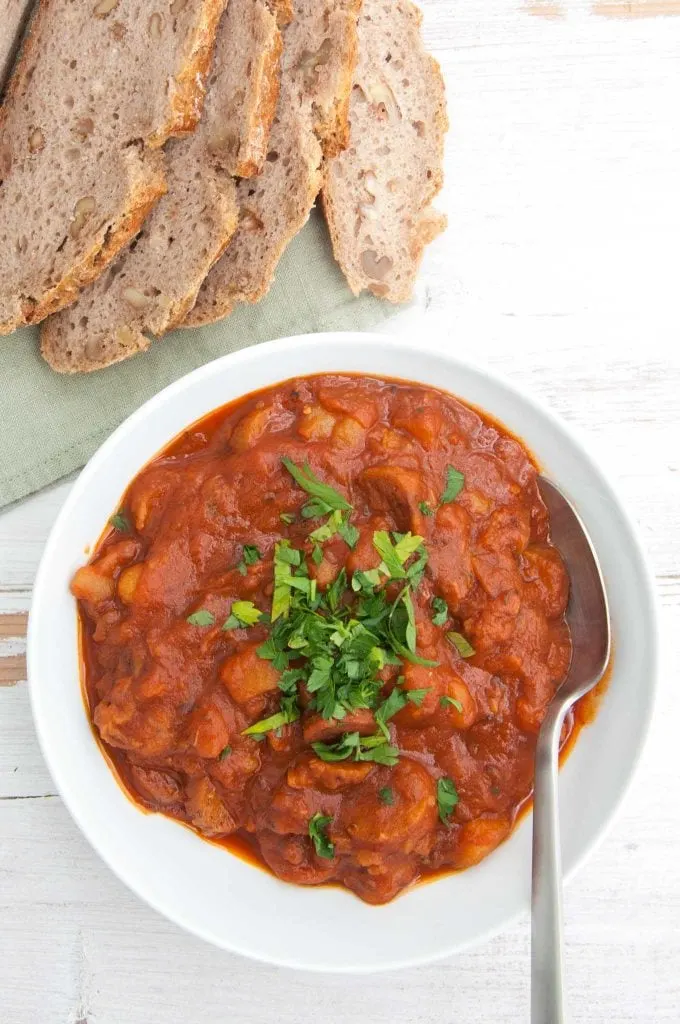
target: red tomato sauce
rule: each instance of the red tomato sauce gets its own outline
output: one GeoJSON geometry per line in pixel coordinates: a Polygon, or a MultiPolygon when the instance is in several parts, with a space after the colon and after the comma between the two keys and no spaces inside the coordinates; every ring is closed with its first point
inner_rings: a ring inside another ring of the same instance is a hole
{"type": "MultiPolygon", "coordinates": [[[[436,389],[410,383],[342,375],[321,375],[286,382],[220,408],[183,433],[131,483],[109,530],[71,584],[80,609],[84,690],[94,729],[112,767],[131,797],[144,808],[169,815],[292,883],[344,885],[369,903],[385,903],[416,880],[476,864],[508,836],[532,793],[535,742],[546,707],[568,670],[572,648],[565,613],[570,583],[559,553],[551,543],[549,517],[536,486],[537,468],[528,450],[489,416],[436,389]],[[275,620],[246,623],[234,617],[234,608],[270,616],[276,603],[274,571],[285,574],[281,552],[294,552],[296,586],[278,583],[291,608],[275,620]],[[347,508],[309,507],[314,500],[285,466],[285,458],[335,493],[347,508]],[[298,623],[306,648],[286,646],[284,667],[263,656],[267,642],[298,623]],[[318,631],[336,659],[312,678],[312,642],[306,632],[318,631]],[[405,536],[413,549],[391,574],[377,544],[383,538],[395,551],[405,536]],[[339,633],[349,633],[357,651],[373,628],[379,634],[370,654],[356,656],[339,633]],[[338,612],[331,613],[329,592],[342,572],[338,612]],[[283,712],[285,721],[258,734],[250,733],[283,712]],[[330,535],[317,542],[309,534],[330,523],[330,535]],[[328,640],[335,614],[343,620],[335,640],[328,640]]],[[[563,749],[581,725],[578,712],[564,723],[563,749]]]]}

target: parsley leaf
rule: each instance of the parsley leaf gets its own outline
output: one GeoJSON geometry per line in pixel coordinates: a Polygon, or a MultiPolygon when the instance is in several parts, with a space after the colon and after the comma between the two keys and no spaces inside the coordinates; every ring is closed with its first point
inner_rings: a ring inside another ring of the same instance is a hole
{"type": "Polygon", "coordinates": [[[431,686],[426,688],[414,689],[406,691],[406,696],[409,701],[418,707],[421,706],[426,696],[431,691],[431,686]]]}
{"type": "Polygon", "coordinates": [[[279,618],[288,616],[291,604],[291,593],[293,576],[292,571],[292,566],[299,566],[301,562],[301,552],[293,549],[288,540],[282,540],[275,545],[274,566],[274,588],[272,602],[271,619],[273,623],[279,618]]]}
{"type": "Polygon", "coordinates": [[[232,747],[228,745],[223,748],[218,757],[219,760],[221,761],[227,758],[232,752],[232,747]]]}
{"type": "Polygon", "coordinates": [[[280,520],[287,525],[291,525],[295,520],[295,514],[282,512],[279,515],[280,520]]]}
{"type": "Polygon", "coordinates": [[[465,479],[464,475],[453,467],[449,465],[447,469],[447,480],[445,489],[440,500],[440,504],[445,504],[453,502],[458,496],[464,487],[465,479]]]}
{"type": "Polygon", "coordinates": [[[415,653],[416,639],[415,616],[409,588],[407,585],[401,592],[394,603],[389,616],[389,635],[392,648],[399,655],[414,664],[429,667],[437,667],[437,662],[421,658],[415,653]]]}
{"type": "Polygon", "coordinates": [[[126,515],[122,513],[116,513],[110,517],[109,522],[114,529],[120,532],[130,532],[131,528],[131,525],[126,515]]]}
{"type": "Polygon", "coordinates": [[[315,850],[318,856],[325,859],[333,859],[334,855],[334,845],[329,839],[325,831],[327,827],[332,821],[331,817],[316,813],[309,821],[308,827],[309,835],[314,844],[315,850]]]}
{"type": "Polygon", "coordinates": [[[212,612],[204,609],[200,609],[186,618],[186,622],[192,625],[204,627],[212,626],[215,622],[215,618],[212,612]]]}
{"type": "Polygon", "coordinates": [[[346,760],[352,757],[357,761],[369,761],[393,767],[398,761],[398,749],[387,742],[384,736],[380,733],[367,737],[361,737],[358,732],[346,733],[336,744],[327,744],[320,742],[313,743],[312,747],[319,758],[327,762],[336,762],[346,760]]]}
{"type": "Polygon", "coordinates": [[[353,574],[351,586],[355,592],[359,592],[372,593],[375,587],[379,585],[381,581],[379,571],[375,569],[364,571],[358,571],[353,574]]]}
{"type": "Polygon", "coordinates": [[[293,722],[300,718],[300,714],[299,709],[295,706],[286,709],[258,722],[246,729],[242,731],[241,735],[248,736],[260,736],[293,722]]]}
{"type": "Polygon", "coordinates": [[[440,696],[439,702],[442,707],[449,705],[454,707],[461,715],[464,710],[462,703],[456,699],[451,697],[447,695],[440,696]]]}
{"type": "Polygon", "coordinates": [[[314,544],[311,557],[315,565],[318,567],[323,560],[323,553],[322,549],[318,544],[314,544]]]}
{"type": "Polygon", "coordinates": [[[449,611],[446,601],[439,597],[434,597],[432,601],[432,606],[434,613],[432,617],[433,624],[437,626],[441,626],[445,624],[449,617],[449,611]]]}
{"type": "Polygon", "coordinates": [[[445,777],[439,779],[437,785],[437,797],[439,816],[443,824],[447,825],[456,806],[459,802],[459,797],[456,789],[450,778],[445,777]]]}
{"type": "Polygon", "coordinates": [[[238,628],[251,626],[259,622],[262,617],[262,612],[250,601],[234,601],[231,607],[231,612],[228,618],[222,627],[223,632],[238,628]]]}
{"type": "Polygon", "coordinates": [[[335,510],[330,515],[326,523],[311,532],[309,536],[310,540],[314,541],[318,543],[323,543],[329,540],[338,533],[339,528],[342,522],[342,512],[339,510],[335,510]]]}
{"type": "Polygon", "coordinates": [[[378,794],[380,799],[382,803],[388,806],[392,806],[394,803],[394,795],[393,790],[389,787],[385,787],[380,789],[378,794]]]}
{"type": "Polygon", "coordinates": [[[447,638],[455,647],[462,658],[468,658],[474,656],[476,652],[475,650],[466,638],[458,632],[452,631],[446,634],[447,638]]]}
{"type": "Polygon", "coordinates": [[[380,571],[394,579],[405,578],[405,573],[402,563],[398,558],[388,532],[386,531],[375,531],[373,538],[373,545],[383,560],[380,567],[380,571]]]}
{"type": "Polygon", "coordinates": [[[338,528],[338,532],[342,538],[351,550],[354,550],[360,537],[360,531],[349,522],[349,518],[343,519],[338,528]]]}
{"type": "Polygon", "coordinates": [[[427,517],[431,517],[435,515],[435,511],[431,508],[427,502],[421,501],[418,506],[420,511],[423,515],[427,517]]]}
{"type": "Polygon", "coordinates": [[[310,494],[314,500],[307,503],[302,510],[303,517],[310,518],[325,514],[334,510],[351,511],[352,507],[340,493],[319,479],[313,472],[309,464],[305,463],[304,467],[299,467],[290,459],[283,457],[282,462],[284,466],[303,490],[310,494]]]}
{"type": "Polygon", "coordinates": [[[405,535],[392,534],[398,540],[393,544],[387,531],[375,531],[373,538],[373,544],[383,560],[379,569],[384,575],[388,575],[392,579],[405,579],[407,575],[404,565],[423,543],[423,538],[419,536],[414,536],[410,532],[405,535]]]}
{"type": "Polygon", "coordinates": [[[386,723],[391,718],[406,706],[407,698],[404,692],[397,686],[395,686],[384,702],[380,705],[375,714],[376,721],[380,730],[387,740],[390,738],[386,723]]]}

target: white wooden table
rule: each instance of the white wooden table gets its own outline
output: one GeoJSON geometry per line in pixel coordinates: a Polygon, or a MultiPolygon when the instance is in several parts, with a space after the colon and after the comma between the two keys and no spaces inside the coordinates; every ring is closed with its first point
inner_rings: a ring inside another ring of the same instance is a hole
{"type": "MultiPolygon", "coordinates": [[[[574,1022],[680,1022],[680,683],[680,309],[680,5],[675,0],[599,3],[583,0],[525,3],[518,0],[425,0],[425,35],[447,74],[452,127],[447,158],[447,189],[442,201],[450,216],[450,231],[427,255],[418,310],[401,318],[391,329],[442,334],[442,345],[475,358],[527,386],[587,432],[641,526],[658,584],[665,656],[659,706],[643,765],[626,805],[608,838],[567,891],[568,982],[574,1022]]],[[[70,485],[66,481],[0,515],[0,839],[0,1023],[7,1024],[202,1024],[218,1020],[238,1024],[354,1024],[508,1024],[528,1020],[528,926],[522,922],[486,945],[436,966],[357,980],[307,975],[263,967],[220,952],[182,933],[131,895],[90,849],[55,793],[32,731],[22,652],[32,582],[45,538],[70,485]]]]}

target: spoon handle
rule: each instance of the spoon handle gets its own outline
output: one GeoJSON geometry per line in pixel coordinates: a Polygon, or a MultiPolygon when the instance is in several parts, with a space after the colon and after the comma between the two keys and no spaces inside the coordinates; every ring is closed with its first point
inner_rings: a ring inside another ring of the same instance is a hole
{"type": "Polygon", "coordinates": [[[556,704],[550,708],[540,730],[536,749],[533,812],[531,968],[531,1024],[564,1024],[561,858],[558,807],[559,738],[566,709],[565,705],[556,704]]]}

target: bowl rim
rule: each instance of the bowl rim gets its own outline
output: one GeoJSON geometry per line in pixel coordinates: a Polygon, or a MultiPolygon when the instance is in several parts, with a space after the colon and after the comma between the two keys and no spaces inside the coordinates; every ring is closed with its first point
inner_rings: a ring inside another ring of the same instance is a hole
{"type": "MultiPolygon", "coordinates": [[[[159,391],[125,419],[98,448],[76,478],[50,530],[34,581],[27,631],[27,677],[32,715],[40,748],[61,799],[90,845],[116,876],[147,905],[189,933],[227,951],[262,963],[305,971],[361,975],[426,965],[485,942],[527,914],[528,906],[520,909],[465,941],[457,940],[435,954],[412,955],[377,965],[339,965],[332,962],[307,964],[294,957],[273,957],[232,943],[185,919],[183,914],[155,899],[99,845],[96,829],[82,816],[76,795],[65,782],[58,763],[48,753],[47,731],[39,705],[37,667],[40,655],[40,631],[44,593],[53,548],[82,493],[86,493],[91,479],[124,438],[137,432],[148,416],[203,380],[256,359],[275,361],[277,356],[295,349],[302,355],[308,348],[338,340],[345,346],[399,351],[422,358],[434,357],[471,373],[497,389],[501,389],[569,436],[581,459],[602,479],[615,503],[616,510],[634,543],[637,566],[645,588],[640,600],[646,601],[653,630],[647,639],[648,695],[644,718],[639,722],[637,747],[627,762],[625,775],[612,806],[563,877],[569,882],[606,836],[616,820],[638,770],[647,743],[658,696],[660,633],[657,591],[639,530],[598,458],[594,457],[587,434],[578,426],[566,421],[524,386],[467,357],[445,351],[426,340],[417,342],[383,333],[334,331],[323,334],[297,335],[249,346],[204,364],[159,391]]],[[[313,375],[324,373],[372,375],[370,370],[338,369],[310,371],[313,375]]],[[[267,389],[292,378],[288,375],[261,386],[267,389]]],[[[375,370],[377,378],[391,375],[375,370]]],[[[412,377],[413,382],[433,386],[412,377]]],[[[308,375],[303,369],[294,377],[308,375]]],[[[169,444],[179,431],[165,441],[169,444]]],[[[494,410],[485,410],[494,418],[494,410]]],[[[445,386],[441,390],[453,395],[445,386]]],[[[475,404],[461,397],[468,405],[475,404]]]]}

